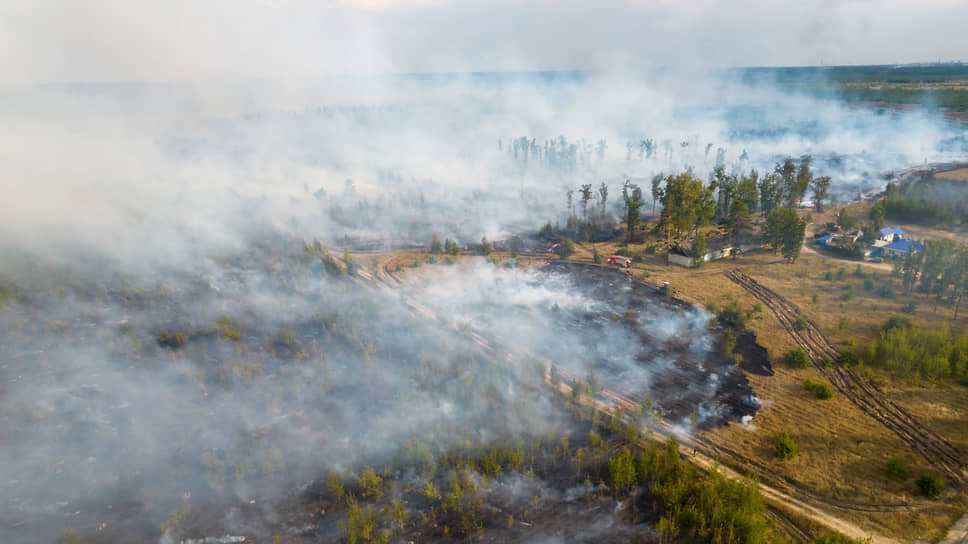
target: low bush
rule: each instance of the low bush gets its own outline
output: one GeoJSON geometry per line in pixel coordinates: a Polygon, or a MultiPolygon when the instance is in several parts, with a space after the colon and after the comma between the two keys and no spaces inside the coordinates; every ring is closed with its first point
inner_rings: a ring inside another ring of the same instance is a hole
{"type": "Polygon", "coordinates": [[[796,444],[790,435],[788,430],[783,430],[779,436],[774,449],[774,456],[779,459],[784,460],[789,460],[795,458],[799,452],[796,444]]]}
{"type": "Polygon", "coordinates": [[[783,358],[784,363],[788,366],[795,369],[803,369],[810,365],[810,358],[806,351],[801,347],[796,347],[785,354],[783,358]]]}
{"type": "Polygon", "coordinates": [[[916,484],[919,491],[924,495],[933,498],[937,498],[942,494],[944,487],[944,479],[939,475],[931,473],[925,473],[917,480],[916,484]]]}
{"type": "Polygon", "coordinates": [[[834,393],[830,385],[823,382],[815,382],[809,378],[804,381],[804,387],[815,395],[819,399],[824,400],[832,398],[834,393]]]}
{"type": "Polygon", "coordinates": [[[909,468],[901,457],[895,455],[888,460],[885,469],[888,477],[898,480],[904,480],[908,478],[910,474],[910,470],[909,468]]]}

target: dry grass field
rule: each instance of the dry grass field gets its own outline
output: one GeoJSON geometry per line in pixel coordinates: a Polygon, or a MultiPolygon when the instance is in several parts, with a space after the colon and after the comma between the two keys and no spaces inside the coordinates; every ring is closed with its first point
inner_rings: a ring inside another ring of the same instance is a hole
{"type": "Polygon", "coordinates": [[[968,168],[960,168],[952,171],[944,172],[937,174],[938,178],[955,180],[964,181],[968,181],[968,168]]]}

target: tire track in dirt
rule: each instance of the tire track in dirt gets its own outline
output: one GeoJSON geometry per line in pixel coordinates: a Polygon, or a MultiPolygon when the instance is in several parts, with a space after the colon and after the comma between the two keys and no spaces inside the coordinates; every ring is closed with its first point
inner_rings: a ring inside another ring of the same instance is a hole
{"type": "Polygon", "coordinates": [[[850,369],[839,364],[824,364],[823,360],[836,361],[840,354],[815,324],[803,316],[795,305],[739,270],[734,269],[725,273],[726,277],[745,289],[769,308],[781,326],[811,358],[814,367],[833,384],[835,388],[863,412],[877,421],[897,436],[932,465],[960,486],[965,484],[967,475],[964,453],[940,435],[926,427],[905,410],[885,397],[882,391],[868,381],[863,380],[850,369]],[[800,330],[795,326],[798,318],[806,319],[806,327],[800,330]]]}

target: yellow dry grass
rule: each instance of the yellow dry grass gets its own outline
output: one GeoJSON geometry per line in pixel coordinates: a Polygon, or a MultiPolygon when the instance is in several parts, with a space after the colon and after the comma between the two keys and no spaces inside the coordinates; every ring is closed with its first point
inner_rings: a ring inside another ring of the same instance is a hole
{"type": "Polygon", "coordinates": [[[964,181],[968,181],[968,168],[962,168],[954,170],[940,173],[936,174],[938,178],[955,180],[964,181]]]}

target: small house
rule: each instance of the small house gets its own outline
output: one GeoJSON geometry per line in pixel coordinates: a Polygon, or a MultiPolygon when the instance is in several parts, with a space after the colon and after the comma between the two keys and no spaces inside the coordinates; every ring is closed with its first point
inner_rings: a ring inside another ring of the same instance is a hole
{"type": "Polygon", "coordinates": [[[886,227],[879,230],[880,235],[879,239],[886,242],[891,243],[904,238],[905,234],[903,230],[899,228],[895,227],[886,227]]]}
{"type": "MultiPolygon", "coordinates": [[[[876,252],[890,257],[904,257],[910,253],[922,251],[924,246],[923,243],[911,238],[901,238],[881,248],[876,252]]],[[[875,252],[871,252],[873,255],[875,252]]]]}

